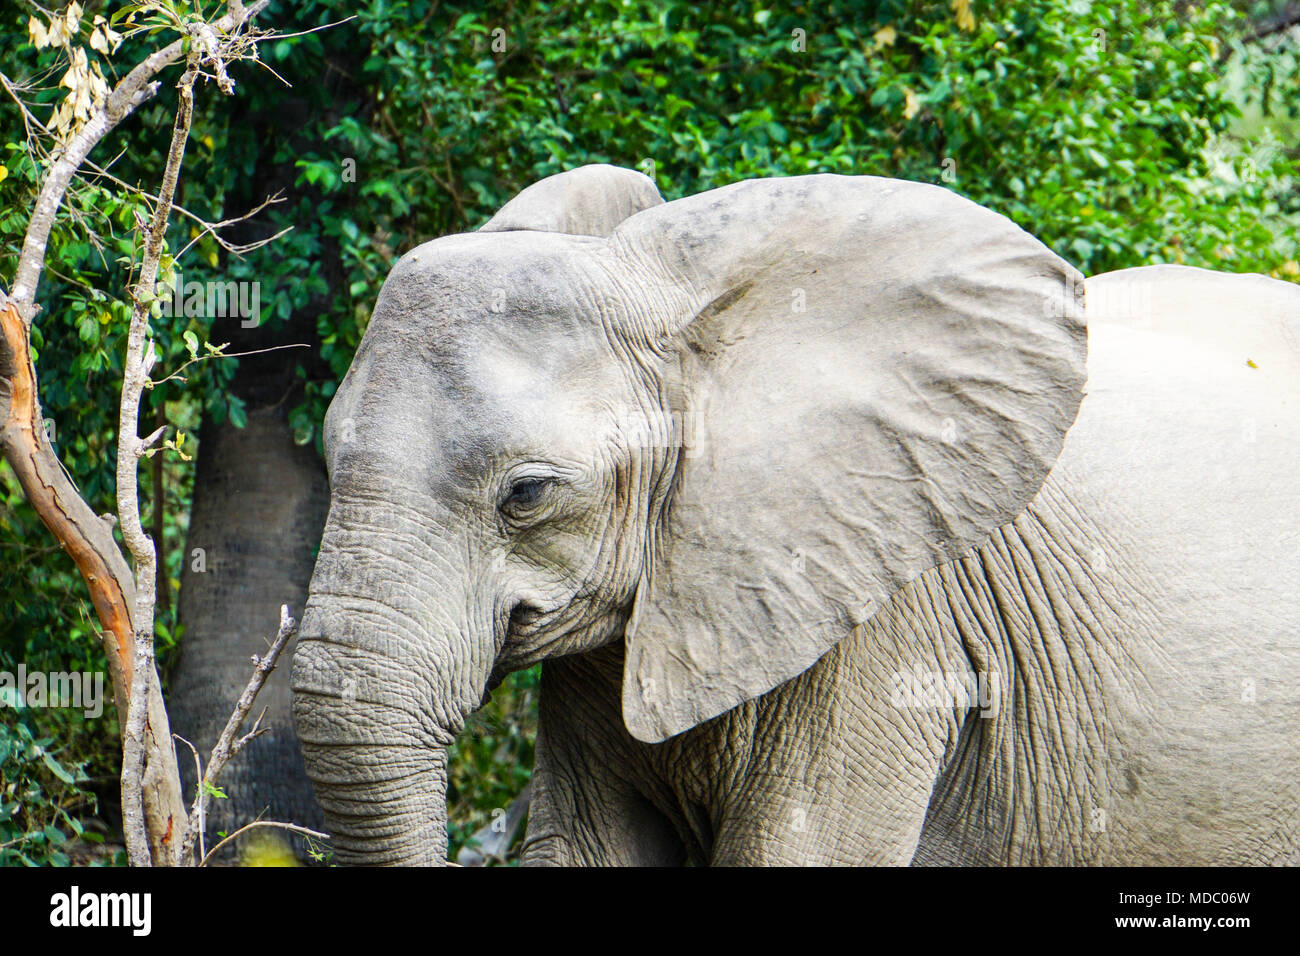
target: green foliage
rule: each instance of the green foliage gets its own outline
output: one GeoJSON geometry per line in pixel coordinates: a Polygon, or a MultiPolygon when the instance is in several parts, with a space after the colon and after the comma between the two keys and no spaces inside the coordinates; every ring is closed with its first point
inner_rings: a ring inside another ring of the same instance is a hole
{"type": "Polygon", "coordinates": [[[6,718],[0,724],[0,865],[69,865],[69,841],[76,838],[88,843],[102,843],[102,836],[83,827],[81,812],[96,810],[95,798],[87,788],[86,761],[69,761],[70,744],[57,741],[79,740],[74,728],[59,720],[45,722],[53,726],[39,726],[31,709],[11,710],[16,701],[0,701],[6,718]]]}
{"type": "Polygon", "coordinates": [[[491,823],[493,810],[507,808],[528,782],[533,764],[540,668],[534,668],[508,675],[485,707],[473,714],[448,755],[448,840],[451,859],[475,832],[491,823]]]}
{"type": "MultiPolygon", "coordinates": [[[[0,865],[33,864],[67,865],[69,839],[95,844],[103,839],[97,832],[83,830],[82,814],[97,812],[97,798],[91,780],[111,786],[120,772],[117,714],[108,706],[100,718],[88,719],[78,710],[13,708],[14,700],[0,700],[0,865]]],[[[103,649],[97,638],[98,624],[79,575],[25,502],[17,481],[6,464],[0,464],[0,670],[15,674],[20,661],[31,671],[107,672],[103,649]]]]}
{"type": "Polygon", "coordinates": [[[204,792],[209,796],[216,799],[228,799],[227,794],[220,788],[205,780],[203,783],[204,792]]]}

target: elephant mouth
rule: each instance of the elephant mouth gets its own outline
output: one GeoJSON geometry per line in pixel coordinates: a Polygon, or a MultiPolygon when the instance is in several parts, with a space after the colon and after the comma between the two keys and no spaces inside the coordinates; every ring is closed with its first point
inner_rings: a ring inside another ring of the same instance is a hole
{"type": "Polygon", "coordinates": [[[504,639],[491,673],[484,699],[486,704],[491,691],[497,687],[508,673],[536,662],[532,659],[538,656],[534,647],[539,637],[546,634],[549,623],[563,608],[548,612],[526,601],[522,601],[511,610],[506,620],[503,633],[504,639]]]}
{"type": "Polygon", "coordinates": [[[631,613],[633,601],[630,597],[624,604],[606,609],[592,603],[588,594],[580,592],[574,595],[566,595],[552,603],[525,598],[516,603],[505,619],[503,640],[498,651],[489,682],[489,689],[496,687],[507,673],[533,666],[548,658],[598,646],[620,638],[631,613]]]}
{"type": "Polygon", "coordinates": [[[527,602],[520,602],[510,613],[507,621],[506,634],[508,640],[513,637],[526,635],[538,629],[539,622],[548,614],[539,608],[527,602]]]}

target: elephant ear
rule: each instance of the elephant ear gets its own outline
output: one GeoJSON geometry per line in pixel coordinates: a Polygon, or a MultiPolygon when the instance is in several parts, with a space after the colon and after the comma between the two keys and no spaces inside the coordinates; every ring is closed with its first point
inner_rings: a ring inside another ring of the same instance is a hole
{"type": "Polygon", "coordinates": [[[632,170],[605,164],[592,164],[551,176],[527,187],[500,209],[479,231],[484,232],[534,231],[605,237],[631,215],[665,202],[648,176],[632,170]]]}
{"type": "Polygon", "coordinates": [[[629,321],[628,336],[656,352],[681,442],[671,491],[657,524],[626,632],[623,709],[628,730],[641,741],[662,741],[788,681],[878,612],[898,589],[930,567],[961,555],[1018,514],[1039,490],[1077,413],[1085,380],[1086,334],[1082,318],[1082,276],[1013,222],[939,187],[872,177],[813,176],[738,183],[640,213],[616,229],[610,245],[636,273],[652,276],[658,300],[672,303],[647,334],[644,317],[629,321]]]}

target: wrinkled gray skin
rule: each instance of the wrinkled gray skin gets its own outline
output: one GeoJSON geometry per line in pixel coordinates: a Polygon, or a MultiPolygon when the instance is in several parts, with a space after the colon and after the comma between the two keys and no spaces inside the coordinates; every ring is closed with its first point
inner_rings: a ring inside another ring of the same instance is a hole
{"type": "Polygon", "coordinates": [[[746,182],[664,205],[638,174],[595,166],[532,187],[499,213],[494,232],[440,238],[409,253],[394,267],[325,426],[333,500],[293,666],[297,730],[340,862],[427,864],[445,859],[445,748],[502,674],[545,660],[527,864],[1297,863],[1300,722],[1300,290],[1273,280],[1165,266],[1089,279],[1086,315],[1081,276],[1009,221],[936,187],[865,177],[822,176],[746,182]],[[901,693],[930,674],[985,680],[988,700],[901,693]]]}

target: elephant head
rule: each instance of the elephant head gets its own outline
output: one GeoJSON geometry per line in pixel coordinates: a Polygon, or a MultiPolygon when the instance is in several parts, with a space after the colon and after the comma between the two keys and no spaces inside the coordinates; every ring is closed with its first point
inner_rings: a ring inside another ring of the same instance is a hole
{"type": "Polygon", "coordinates": [[[871,177],[814,176],[744,182],[666,204],[638,174],[601,167],[560,175],[525,190],[478,233],[439,238],[404,255],[387,279],[356,357],[329,410],[325,429],[332,502],[293,667],[296,723],[340,862],[434,863],[445,857],[445,750],[494,679],[512,669],[619,640],[626,643],[622,709],[628,731],[643,742],[663,741],[797,676],[920,573],[969,549],[1024,508],[1051,469],[1082,397],[1086,347],[1079,274],[1008,220],[938,187],[871,177]]]}

